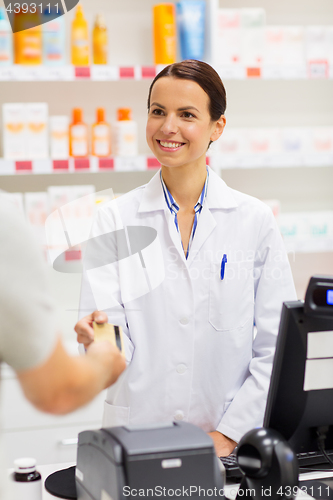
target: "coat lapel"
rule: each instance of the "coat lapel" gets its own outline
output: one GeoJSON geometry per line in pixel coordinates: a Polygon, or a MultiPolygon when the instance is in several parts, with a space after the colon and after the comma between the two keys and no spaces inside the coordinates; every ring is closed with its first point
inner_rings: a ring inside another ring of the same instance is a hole
{"type": "Polygon", "coordinates": [[[202,246],[217,225],[216,221],[211,212],[208,208],[207,204],[205,203],[202,208],[198,223],[189,253],[187,261],[187,265],[190,266],[202,246]]]}
{"type": "Polygon", "coordinates": [[[226,210],[236,208],[238,205],[232,191],[219,176],[209,167],[209,177],[207,194],[200,216],[189,254],[188,259],[186,259],[181,242],[181,238],[177,230],[174,222],[174,218],[167,207],[164,197],[163,191],[158,171],[144,188],[143,194],[138,211],[139,213],[152,212],[163,209],[166,220],[169,234],[174,246],[180,254],[183,262],[189,267],[202,246],[215,228],[217,224],[211,209],[219,209],[226,210]]]}

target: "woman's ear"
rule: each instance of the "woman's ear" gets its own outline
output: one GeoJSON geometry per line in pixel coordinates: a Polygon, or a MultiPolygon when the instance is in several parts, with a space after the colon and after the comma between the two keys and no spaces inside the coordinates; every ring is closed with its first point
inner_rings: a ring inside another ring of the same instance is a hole
{"type": "Polygon", "coordinates": [[[220,115],[222,116],[219,119],[215,124],[215,126],[210,138],[212,140],[210,141],[215,141],[222,135],[224,128],[226,124],[226,119],[224,115],[220,115]]]}

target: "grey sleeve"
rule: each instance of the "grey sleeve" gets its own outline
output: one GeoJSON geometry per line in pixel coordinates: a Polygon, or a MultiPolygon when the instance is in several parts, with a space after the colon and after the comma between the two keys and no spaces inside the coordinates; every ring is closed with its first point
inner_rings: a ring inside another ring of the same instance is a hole
{"type": "Polygon", "coordinates": [[[47,283],[47,268],[40,251],[29,228],[23,218],[9,202],[3,200],[4,196],[0,194],[0,341],[0,352],[1,360],[6,362],[16,371],[24,370],[36,367],[46,361],[55,347],[57,327],[55,306],[49,294],[47,283]]]}

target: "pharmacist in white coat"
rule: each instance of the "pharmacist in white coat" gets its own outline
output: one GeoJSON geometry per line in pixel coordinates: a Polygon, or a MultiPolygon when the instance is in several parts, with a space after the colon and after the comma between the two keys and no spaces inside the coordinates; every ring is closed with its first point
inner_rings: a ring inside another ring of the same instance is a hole
{"type": "Polygon", "coordinates": [[[207,64],[196,61],[185,61],[165,68],[156,78],[151,86],[148,103],[147,141],[162,167],[147,185],[142,186],[103,206],[98,213],[93,227],[94,245],[87,249],[81,295],[81,319],[76,326],[78,341],[88,345],[93,341],[92,319],[121,325],[125,334],[125,346],[128,368],[108,391],[105,406],[103,426],[163,422],[170,420],[185,420],[197,425],[211,435],[218,455],[228,455],[245,432],[262,424],[282,303],[296,298],[291,271],[280,233],[271,210],[259,200],[230,188],[205,162],[207,145],[219,138],[225,125],[224,114],[226,103],[224,87],[217,73],[207,64]],[[254,338],[254,323],[258,332],[254,338]]]}

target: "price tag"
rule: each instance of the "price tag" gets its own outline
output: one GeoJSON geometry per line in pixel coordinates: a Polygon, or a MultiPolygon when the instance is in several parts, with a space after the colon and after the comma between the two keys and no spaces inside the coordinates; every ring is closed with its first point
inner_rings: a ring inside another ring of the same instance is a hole
{"type": "Polygon", "coordinates": [[[266,153],[268,154],[263,154],[263,167],[271,167],[276,168],[281,166],[280,163],[280,157],[279,153],[266,153]]]}
{"type": "Polygon", "coordinates": [[[222,80],[233,79],[245,79],[246,77],[246,71],[245,67],[238,65],[222,65],[224,66],[219,66],[217,70],[222,80]]]}
{"type": "Polygon", "coordinates": [[[282,75],[284,79],[306,79],[307,77],[306,68],[305,63],[304,65],[286,66],[284,66],[282,71],[282,75]]]}
{"type": "Polygon", "coordinates": [[[239,155],[230,153],[225,153],[222,155],[216,155],[211,158],[212,168],[216,171],[218,171],[218,169],[231,169],[236,168],[241,166],[240,163],[239,155]]]}
{"type": "Polygon", "coordinates": [[[15,174],[15,164],[13,160],[10,160],[0,159],[0,175],[11,175],[15,174]]]}
{"type": "Polygon", "coordinates": [[[261,68],[259,67],[249,67],[247,68],[246,69],[246,74],[247,78],[261,78],[261,68]]]}
{"type": "Polygon", "coordinates": [[[43,67],[41,66],[26,66],[18,65],[17,68],[17,79],[23,81],[37,81],[42,80],[43,72],[43,67]]]}
{"type": "Polygon", "coordinates": [[[16,66],[12,65],[8,66],[0,67],[0,81],[8,81],[17,80],[18,78],[18,71],[16,66]]]}
{"type": "Polygon", "coordinates": [[[305,160],[305,165],[311,167],[332,166],[333,166],[333,153],[331,152],[319,152],[315,153],[310,153],[306,155],[305,160]]]}
{"type": "Polygon", "coordinates": [[[281,66],[277,65],[264,65],[262,69],[262,78],[265,79],[282,79],[283,77],[283,69],[281,66]]]}
{"type": "Polygon", "coordinates": [[[36,174],[48,174],[52,172],[52,163],[51,161],[47,159],[42,159],[44,160],[34,160],[33,163],[33,173],[36,174]]]}
{"type": "Polygon", "coordinates": [[[80,170],[89,170],[90,168],[90,163],[89,158],[74,158],[74,167],[75,171],[80,170]]]}
{"type": "Polygon", "coordinates": [[[142,171],[146,170],[146,157],[144,156],[135,156],[133,157],[115,157],[114,160],[114,169],[117,171],[142,171]]]}
{"type": "Polygon", "coordinates": [[[82,255],[81,254],[81,250],[79,249],[70,249],[72,250],[67,250],[65,253],[65,261],[72,261],[81,260],[82,255]]]}
{"type": "Polygon", "coordinates": [[[142,66],[141,69],[141,78],[144,79],[154,79],[156,75],[156,68],[155,66],[147,67],[146,66],[142,66]]]}
{"type": "Polygon", "coordinates": [[[285,153],[280,153],[276,156],[275,160],[276,164],[271,166],[275,166],[281,168],[295,167],[299,167],[303,166],[303,159],[301,154],[297,152],[283,152],[285,153]]]}
{"type": "Polygon", "coordinates": [[[135,68],[133,67],[120,67],[119,70],[120,79],[134,79],[135,77],[135,68]]]}
{"type": "Polygon", "coordinates": [[[90,79],[91,76],[90,67],[88,66],[84,67],[75,67],[75,78],[79,79],[83,78],[84,79],[90,79]]]}
{"type": "Polygon", "coordinates": [[[147,160],[147,169],[155,169],[160,168],[161,165],[158,160],[154,157],[148,157],[147,160]]]}
{"type": "Polygon", "coordinates": [[[112,158],[99,158],[98,161],[98,166],[99,170],[113,170],[114,168],[114,159],[112,158]]]}
{"type": "Polygon", "coordinates": [[[22,172],[27,173],[32,172],[32,161],[16,161],[15,164],[15,169],[17,173],[22,172]]]}
{"type": "Polygon", "coordinates": [[[119,67],[117,66],[101,65],[95,65],[91,66],[91,76],[92,80],[101,81],[115,81],[119,80],[119,67]]]}
{"type": "Polygon", "coordinates": [[[308,77],[311,79],[327,79],[329,75],[329,65],[327,60],[314,60],[308,62],[308,77]]]}
{"type": "Polygon", "coordinates": [[[241,155],[239,158],[240,160],[240,164],[241,168],[261,168],[266,166],[265,163],[265,155],[263,154],[252,153],[252,154],[245,155],[241,155]]]}
{"type": "Polygon", "coordinates": [[[62,66],[54,66],[46,67],[46,66],[42,68],[42,76],[43,80],[48,81],[70,81],[74,80],[74,67],[69,65],[66,65],[62,66]]]}
{"type": "Polygon", "coordinates": [[[52,161],[53,171],[68,171],[69,169],[69,160],[54,160],[52,161]]]}

